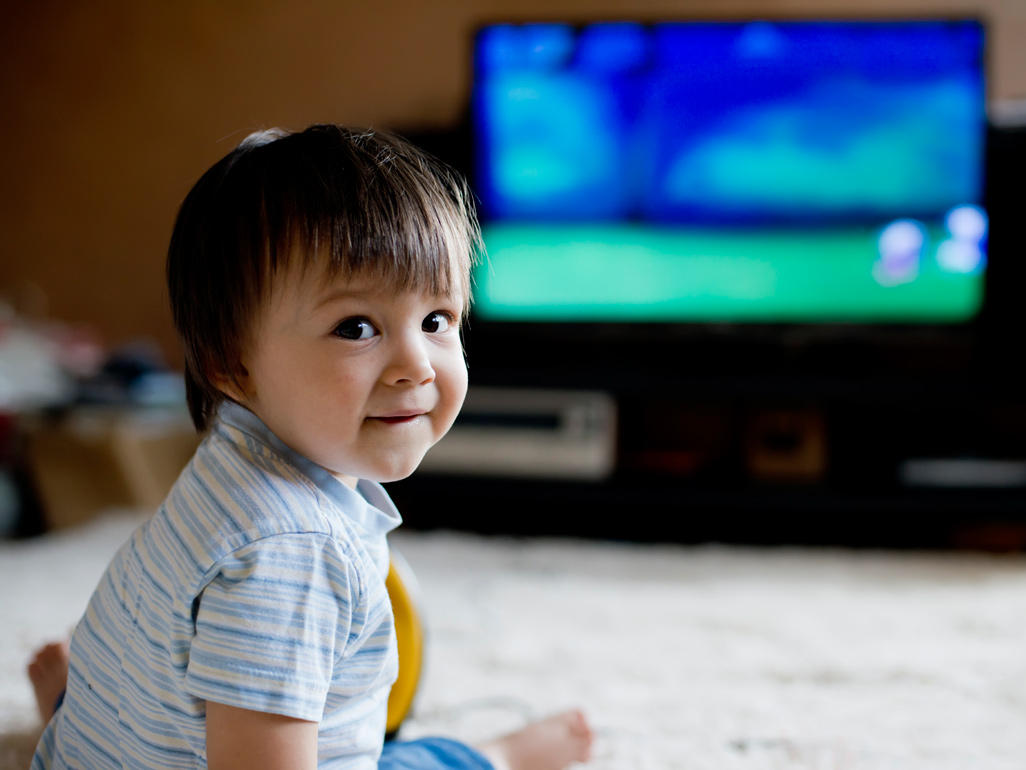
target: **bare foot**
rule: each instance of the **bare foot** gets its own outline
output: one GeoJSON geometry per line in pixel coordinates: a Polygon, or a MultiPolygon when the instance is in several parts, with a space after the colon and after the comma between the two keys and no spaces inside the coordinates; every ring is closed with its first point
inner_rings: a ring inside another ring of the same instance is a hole
{"type": "Polygon", "coordinates": [[[480,746],[481,752],[490,760],[497,770],[562,770],[573,763],[587,761],[590,757],[593,734],[582,712],[575,710],[570,710],[533,723],[518,731],[480,746]]]}
{"type": "Polygon", "coordinates": [[[54,713],[58,698],[65,689],[67,684],[69,657],[68,642],[64,642],[48,644],[38,650],[26,670],[33,686],[39,714],[44,723],[48,722],[54,713]]]}

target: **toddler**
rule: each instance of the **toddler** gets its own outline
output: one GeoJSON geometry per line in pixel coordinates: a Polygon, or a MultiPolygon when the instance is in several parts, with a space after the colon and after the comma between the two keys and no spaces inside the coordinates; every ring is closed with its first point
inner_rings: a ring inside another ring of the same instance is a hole
{"type": "Polygon", "coordinates": [[[469,191],[451,171],[395,137],[325,125],[290,134],[276,130],[252,135],[204,174],[181,206],[170,244],[167,273],[173,316],[185,349],[187,397],[193,422],[207,436],[159,509],[120,549],[101,580],[68,644],[41,649],[28,669],[46,724],[32,768],[467,768],[557,770],[588,757],[593,736],[581,712],[567,711],[475,748],[442,737],[383,744],[387,698],[398,667],[394,626],[385,582],[389,561],[386,534],[401,522],[381,483],[406,477],[450,427],[460,409],[468,384],[459,328],[469,306],[471,264],[480,243],[469,191]]]}

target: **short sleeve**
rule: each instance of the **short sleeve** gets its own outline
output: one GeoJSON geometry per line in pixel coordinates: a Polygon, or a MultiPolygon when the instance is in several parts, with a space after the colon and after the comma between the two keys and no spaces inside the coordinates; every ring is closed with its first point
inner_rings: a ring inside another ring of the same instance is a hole
{"type": "Polygon", "coordinates": [[[343,654],[350,633],[361,590],[353,566],[330,537],[317,534],[289,534],[270,537],[249,544],[222,559],[215,575],[199,596],[185,685],[190,695],[236,707],[320,722],[331,682],[335,661],[343,654]]]}

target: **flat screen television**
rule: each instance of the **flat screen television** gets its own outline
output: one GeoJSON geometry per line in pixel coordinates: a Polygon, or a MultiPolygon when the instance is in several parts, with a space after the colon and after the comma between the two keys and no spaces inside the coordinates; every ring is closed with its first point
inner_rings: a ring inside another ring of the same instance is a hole
{"type": "Polygon", "coordinates": [[[471,114],[475,191],[479,198],[487,258],[476,271],[474,324],[481,326],[660,326],[742,325],[960,326],[973,322],[983,307],[989,223],[984,204],[986,114],[984,27],[975,19],[889,19],[488,24],[475,33],[471,114]]]}

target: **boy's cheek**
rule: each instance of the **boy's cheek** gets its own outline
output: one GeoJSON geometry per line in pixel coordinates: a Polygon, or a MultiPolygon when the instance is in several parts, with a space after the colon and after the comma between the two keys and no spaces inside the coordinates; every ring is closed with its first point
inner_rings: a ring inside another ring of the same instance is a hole
{"type": "Polygon", "coordinates": [[[455,419],[456,414],[461,410],[467,394],[469,378],[466,366],[460,366],[458,380],[456,384],[456,395],[453,419],[455,419]]]}

